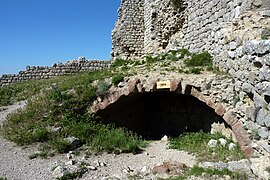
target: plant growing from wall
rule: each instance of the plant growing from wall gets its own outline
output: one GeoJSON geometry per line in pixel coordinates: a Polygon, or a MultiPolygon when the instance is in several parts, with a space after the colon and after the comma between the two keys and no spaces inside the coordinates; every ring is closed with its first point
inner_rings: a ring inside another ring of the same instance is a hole
{"type": "Polygon", "coordinates": [[[188,66],[191,67],[201,66],[210,67],[212,66],[212,56],[207,52],[201,52],[203,53],[193,54],[192,54],[190,59],[185,59],[184,63],[188,66]]]}
{"type": "Polygon", "coordinates": [[[121,82],[124,80],[124,76],[121,74],[117,74],[117,75],[113,77],[112,82],[112,84],[116,86],[121,82]]]}
{"type": "Polygon", "coordinates": [[[261,39],[266,40],[270,39],[270,27],[265,28],[262,32],[261,37],[261,39]]]}
{"type": "Polygon", "coordinates": [[[185,10],[184,9],[183,2],[183,0],[170,0],[173,7],[178,10],[181,11],[185,10]]]}
{"type": "Polygon", "coordinates": [[[106,81],[99,81],[97,84],[97,89],[99,92],[103,92],[107,91],[110,87],[110,83],[109,83],[106,81]]]}

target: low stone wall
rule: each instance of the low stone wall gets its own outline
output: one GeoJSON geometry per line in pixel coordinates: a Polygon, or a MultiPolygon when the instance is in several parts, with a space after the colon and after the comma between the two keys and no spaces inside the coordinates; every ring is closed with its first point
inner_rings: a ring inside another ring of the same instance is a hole
{"type": "Polygon", "coordinates": [[[55,64],[51,67],[45,66],[27,66],[25,71],[21,71],[17,74],[5,74],[0,77],[0,86],[8,85],[17,82],[36,79],[47,79],[59,76],[72,74],[80,72],[85,72],[89,71],[102,70],[108,68],[110,64],[110,61],[94,60],[86,60],[85,58],[81,58],[77,60],[71,60],[64,64],[62,63],[55,64]]]}

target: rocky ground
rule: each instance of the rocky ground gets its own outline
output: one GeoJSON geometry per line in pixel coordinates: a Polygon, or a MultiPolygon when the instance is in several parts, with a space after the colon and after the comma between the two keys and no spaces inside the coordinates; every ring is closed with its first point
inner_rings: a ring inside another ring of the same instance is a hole
{"type": "MultiPolygon", "coordinates": [[[[157,178],[150,173],[152,168],[157,165],[167,161],[174,161],[181,162],[188,166],[193,166],[196,162],[195,157],[185,152],[176,150],[168,149],[166,140],[155,141],[151,142],[147,148],[140,154],[135,155],[133,154],[124,154],[116,155],[112,154],[92,155],[88,155],[82,154],[75,157],[71,151],[69,154],[59,154],[53,157],[46,159],[37,158],[30,160],[29,156],[33,154],[38,150],[34,147],[29,147],[25,148],[16,146],[15,144],[0,137],[0,177],[6,177],[7,179],[22,180],[29,179],[27,180],[36,179],[53,179],[57,176],[65,173],[66,168],[71,171],[72,167],[77,168],[78,163],[83,164],[88,168],[87,172],[83,174],[82,179],[124,179],[130,176],[137,176],[138,178],[141,172],[147,178],[148,173],[151,180],[157,178]]],[[[0,123],[4,121],[9,113],[13,112],[25,106],[26,102],[20,102],[11,106],[1,107],[0,116],[0,123]]]]}
{"type": "MultiPolygon", "coordinates": [[[[57,154],[56,156],[45,159],[40,158],[30,159],[29,156],[37,153],[37,147],[33,146],[29,147],[19,147],[12,143],[0,137],[0,178],[5,176],[8,180],[13,179],[29,180],[36,179],[54,179],[69,173],[76,175],[80,174],[82,179],[92,179],[96,180],[119,179],[157,179],[157,176],[153,174],[153,169],[160,171],[164,171],[164,162],[170,162],[165,166],[172,166],[181,169],[184,165],[190,167],[197,163],[195,157],[185,152],[168,149],[166,139],[151,142],[141,154],[121,154],[117,155],[111,154],[89,155],[82,151],[79,155],[75,152],[71,152],[67,154],[57,154]],[[155,169],[156,166],[160,168],[155,169]]],[[[232,102],[233,95],[231,86],[226,86],[221,82],[224,82],[224,76],[220,76],[221,78],[216,78],[216,75],[212,74],[206,76],[200,75],[185,75],[184,79],[171,72],[167,74],[160,75],[160,70],[156,70],[159,72],[152,72],[151,77],[160,80],[177,78],[199,87],[203,87],[203,93],[217,101],[221,98],[225,98],[232,102]],[[206,88],[207,84],[212,84],[212,89],[206,88]],[[214,96],[221,93],[220,97],[214,96]]],[[[220,163],[210,163],[212,162],[201,163],[200,166],[205,168],[212,167],[217,168],[224,167],[237,172],[245,172],[253,177],[252,173],[260,176],[252,179],[268,179],[269,175],[265,170],[270,164],[270,158],[266,156],[259,157],[248,160],[242,160],[238,162],[220,163]]],[[[0,126],[9,114],[25,106],[26,102],[24,101],[5,107],[0,107],[0,126]]],[[[143,81],[149,81],[142,84],[151,84],[151,78],[144,78],[144,73],[135,75],[143,81]]],[[[189,179],[199,179],[197,176],[189,179]]],[[[147,68],[143,71],[146,75],[147,68]]],[[[229,85],[231,80],[227,79],[229,85]]],[[[161,175],[165,178],[169,176],[161,175]]],[[[225,179],[230,179],[230,177],[225,177],[225,179]]],[[[125,86],[125,83],[120,86],[125,86]]]]}

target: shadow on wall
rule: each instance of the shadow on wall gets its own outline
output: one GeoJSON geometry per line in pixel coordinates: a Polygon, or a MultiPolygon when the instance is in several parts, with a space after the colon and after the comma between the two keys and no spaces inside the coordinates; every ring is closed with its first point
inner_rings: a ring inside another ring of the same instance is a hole
{"type": "Polygon", "coordinates": [[[134,94],[126,97],[126,96],[121,97],[118,101],[110,105],[106,108],[97,112],[96,115],[102,118],[107,123],[113,123],[117,126],[121,127],[125,127],[135,132],[144,138],[154,140],[160,139],[165,135],[175,137],[184,132],[196,132],[202,130],[205,132],[210,132],[212,123],[223,123],[228,126],[224,120],[214,112],[214,110],[193,96],[161,91],[162,92],[150,92],[134,94]]]}

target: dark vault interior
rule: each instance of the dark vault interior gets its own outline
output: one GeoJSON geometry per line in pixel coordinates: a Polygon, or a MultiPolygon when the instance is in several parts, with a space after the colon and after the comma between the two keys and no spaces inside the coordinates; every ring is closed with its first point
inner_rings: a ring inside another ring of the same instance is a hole
{"type": "Polygon", "coordinates": [[[125,127],[133,131],[147,139],[160,139],[165,135],[173,137],[179,136],[182,132],[194,132],[198,131],[211,132],[211,126],[214,122],[219,123],[226,123],[222,118],[215,113],[213,109],[209,107],[204,103],[192,96],[164,91],[159,92],[155,92],[139,93],[121,97],[119,100],[104,109],[97,112],[96,115],[102,118],[107,123],[112,123],[120,127],[125,127]]]}

